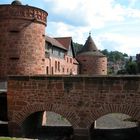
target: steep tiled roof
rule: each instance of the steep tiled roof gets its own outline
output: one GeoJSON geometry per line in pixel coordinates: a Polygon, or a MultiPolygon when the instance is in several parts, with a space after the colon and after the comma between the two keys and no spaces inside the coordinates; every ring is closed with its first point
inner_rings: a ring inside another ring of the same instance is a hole
{"type": "Polygon", "coordinates": [[[98,50],[92,38],[91,37],[90,35],[87,39],[87,40],[81,51],[81,52],[94,51],[98,51],[98,50]]]}
{"type": "Polygon", "coordinates": [[[54,38],[61,43],[66,49],[69,49],[69,47],[71,44],[72,38],[70,37],[57,37],[59,38],[54,38]]]}
{"type": "Polygon", "coordinates": [[[86,42],[84,46],[82,48],[78,53],[78,56],[80,53],[80,55],[84,54],[89,55],[100,56],[104,56],[97,48],[91,36],[89,34],[89,37],[88,37],[86,42]]]}
{"type": "Polygon", "coordinates": [[[54,38],[61,43],[68,51],[69,49],[70,45],[71,46],[73,57],[75,57],[75,52],[73,47],[72,38],[73,37],[57,37],[59,38],[54,38]]]}
{"type": "Polygon", "coordinates": [[[63,44],[62,44],[54,38],[48,37],[50,36],[46,36],[46,38],[45,38],[47,42],[48,42],[54,46],[60,48],[64,50],[66,50],[68,49],[64,47],[63,44]]]}

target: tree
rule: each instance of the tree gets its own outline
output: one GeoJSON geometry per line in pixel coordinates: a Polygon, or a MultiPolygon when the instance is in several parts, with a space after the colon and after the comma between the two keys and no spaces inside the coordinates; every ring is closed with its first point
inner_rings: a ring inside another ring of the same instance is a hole
{"type": "Polygon", "coordinates": [[[130,60],[126,63],[126,67],[125,65],[126,69],[127,73],[128,71],[128,74],[137,74],[138,72],[138,66],[136,62],[131,60],[130,60]]]}
{"type": "Polygon", "coordinates": [[[107,49],[105,49],[101,51],[104,55],[108,57],[109,55],[109,53],[107,49]]]}
{"type": "Polygon", "coordinates": [[[124,57],[128,57],[128,56],[125,52],[123,55],[124,57]]]}
{"type": "Polygon", "coordinates": [[[77,52],[79,52],[83,46],[82,44],[74,43],[73,41],[74,46],[74,50],[77,55],[77,52]]]}
{"type": "Polygon", "coordinates": [[[138,73],[140,73],[140,54],[137,54],[136,56],[136,60],[138,69],[138,73]]]}
{"type": "Polygon", "coordinates": [[[110,52],[106,49],[105,49],[101,51],[106,57],[107,55],[108,61],[115,62],[119,61],[123,61],[126,59],[124,58],[128,56],[125,52],[124,54],[118,51],[112,51],[110,52]]]}

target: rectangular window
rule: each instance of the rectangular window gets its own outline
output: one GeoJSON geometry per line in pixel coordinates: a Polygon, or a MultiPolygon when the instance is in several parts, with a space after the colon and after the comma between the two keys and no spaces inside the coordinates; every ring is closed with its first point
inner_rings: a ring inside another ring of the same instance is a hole
{"type": "Polygon", "coordinates": [[[65,70],[63,67],[63,72],[64,74],[65,70]]]}
{"type": "Polygon", "coordinates": [[[58,71],[60,71],[60,62],[58,62],[58,71]]]}
{"type": "Polygon", "coordinates": [[[58,56],[61,56],[61,53],[59,49],[58,52],[58,56]]]}
{"type": "Polygon", "coordinates": [[[52,68],[51,66],[51,70],[52,76],[54,73],[53,66],[52,68]]]}
{"type": "Polygon", "coordinates": [[[47,65],[46,69],[46,73],[48,76],[49,72],[49,67],[47,65]]]}
{"type": "Polygon", "coordinates": [[[53,55],[54,52],[53,47],[51,49],[53,55]]]}
{"type": "Polygon", "coordinates": [[[57,72],[57,61],[55,61],[55,72],[57,72]]]}
{"type": "Polygon", "coordinates": [[[72,58],[70,58],[70,63],[72,63],[72,58]]]}

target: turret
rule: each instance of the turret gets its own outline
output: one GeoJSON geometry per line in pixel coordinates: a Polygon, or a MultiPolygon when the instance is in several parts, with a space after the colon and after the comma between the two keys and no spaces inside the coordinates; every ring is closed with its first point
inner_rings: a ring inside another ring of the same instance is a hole
{"type": "Polygon", "coordinates": [[[8,5],[0,5],[0,78],[5,78],[9,75],[28,75],[41,74],[45,74],[45,42],[45,28],[47,20],[46,21],[48,13],[43,10],[38,8],[25,5],[22,5],[21,1],[15,0],[10,4],[8,5]]]}
{"type": "Polygon", "coordinates": [[[78,53],[76,57],[76,58],[78,61],[80,65],[79,72],[79,74],[84,74],[101,75],[106,75],[107,73],[107,60],[106,56],[101,53],[97,48],[90,34],[89,35],[89,36],[86,41],[84,46],[83,47],[78,53]]]}

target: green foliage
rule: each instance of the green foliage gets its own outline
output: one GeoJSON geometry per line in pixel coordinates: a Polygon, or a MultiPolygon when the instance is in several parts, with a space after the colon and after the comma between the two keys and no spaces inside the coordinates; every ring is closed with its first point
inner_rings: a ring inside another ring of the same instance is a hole
{"type": "Polygon", "coordinates": [[[140,62],[137,62],[137,68],[139,74],[140,72],[140,62]]]}
{"type": "Polygon", "coordinates": [[[0,140],[20,140],[16,138],[4,137],[0,137],[0,140]]]}
{"type": "Polygon", "coordinates": [[[107,49],[105,49],[101,51],[104,55],[108,57],[109,55],[109,53],[107,49]]]}
{"type": "Polygon", "coordinates": [[[126,69],[122,69],[118,71],[117,74],[121,74],[122,75],[127,74],[127,73],[126,69]]]}
{"type": "Polygon", "coordinates": [[[134,61],[128,61],[126,64],[126,70],[128,73],[129,74],[137,74],[138,72],[138,66],[136,62],[134,61]]]}
{"type": "Polygon", "coordinates": [[[73,41],[74,49],[74,50],[77,55],[78,50],[79,52],[83,46],[82,44],[74,43],[73,41]]]}
{"type": "Polygon", "coordinates": [[[123,55],[124,57],[128,57],[128,56],[125,52],[123,55]]]}
{"type": "Polygon", "coordinates": [[[128,56],[125,52],[124,54],[118,51],[112,51],[110,52],[106,49],[105,49],[101,51],[103,54],[107,56],[109,62],[110,61],[115,62],[120,61],[124,61],[125,57],[129,57],[128,56]]]}

